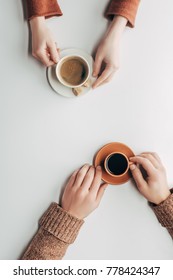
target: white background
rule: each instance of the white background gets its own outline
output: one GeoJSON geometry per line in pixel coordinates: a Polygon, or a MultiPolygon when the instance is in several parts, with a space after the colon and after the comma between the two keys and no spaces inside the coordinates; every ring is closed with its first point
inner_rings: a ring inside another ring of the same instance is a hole
{"type": "MultiPolygon", "coordinates": [[[[1,99],[0,104],[1,120],[1,144],[0,159],[1,163],[0,202],[0,259],[14,259],[18,258],[36,231],[38,220],[52,201],[58,201],[60,193],[65,181],[72,171],[87,162],[91,163],[95,152],[103,145],[112,141],[120,141],[130,146],[136,154],[145,151],[158,151],[166,166],[170,187],[173,182],[172,170],[173,166],[173,98],[172,94],[173,68],[173,19],[172,14],[173,4],[171,0],[164,1],[152,0],[142,1],[138,14],[135,29],[127,28],[123,37],[121,51],[121,67],[112,82],[96,90],[82,98],[66,99],[53,92],[46,81],[46,70],[28,54],[28,26],[23,17],[22,1],[6,1],[0,0],[1,63],[0,72],[1,81],[0,85],[1,99]]],[[[99,208],[91,215],[87,219],[74,245],[70,246],[64,259],[173,259],[172,241],[166,230],[161,227],[146,201],[138,192],[133,183],[130,182],[121,186],[109,186],[99,208]]],[[[60,48],[75,47],[83,49],[91,53],[107,27],[107,20],[102,16],[108,1],[79,0],[67,1],[60,0],[59,2],[64,13],[63,17],[50,19],[46,22],[52,30],[60,48]]]]}

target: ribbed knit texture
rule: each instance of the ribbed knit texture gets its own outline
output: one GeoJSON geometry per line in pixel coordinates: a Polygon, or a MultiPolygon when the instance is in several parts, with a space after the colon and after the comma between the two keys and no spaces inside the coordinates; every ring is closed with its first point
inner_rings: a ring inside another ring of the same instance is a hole
{"type": "Polygon", "coordinates": [[[48,209],[42,217],[39,222],[40,227],[41,226],[50,233],[54,235],[57,238],[69,244],[73,243],[79,230],[83,223],[83,220],[80,220],[74,217],[65,211],[55,203],[52,203],[48,209]]]}
{"type": "Polygon", "coordinates": [[[106,12],[106,16],[110,19],[112,19],[114,15],[119,15],[125,17],[128,21],[128,26],[133,27],[134,27],[135,23],[135,19],[136,15],[140,0],[112,0],[106,12]]]}
{"type": "Polygon", "coordinates": [[[23,260],[49,260],[62,259],[69,245],[75,240],[82,225],[84,221],[76,218],[71,215],[65,211],[56,203],[52,203],[48,209],[42,217],[39,222],[40,227],[36,234],[27,248],[22,257],[23,260]]]}
{"type": "Polygon", "coordinates": [[[47,18],[53,16],[61,16],[62,14],[62,12],[56,0],[27,0],[28,14],[28,18],[29,20],[33,18],[33,17],[40,16],[44,16],[47,18]]]}
{"type": "Polygon", "coordinates": [[[172,238],[173,238],[173,189],[171,189],[171,193],[169,197],[164,201],[158,205],[154,205],[150,203],[151,206],[158,219],[162,226],[167,228],[172,238]]]}
{"type": "MultiPolygon", "coordinates": [[[[42,217],[39,223],[40,227],[38,231],[27,248],[22,257],[23,260],[49,260],[62,259],[70,243],[74,242],[75,239],[84,221],[76,218],[71,215],[65,211],[56,203],[52,203],[48,209],[42,217]]],[[[158,219],[162,226],[167,228],[167,229],[173,239],[173,189],[171,189],[171,193],[169,197],[165,201],[158,205],[150,204],[158,219]]]]}
{"type": "MultiPolygon", "coordinates": [[[[129,27],[133,27],[134,26],[136,14],[140,0],[112,0],[106,12],[106,16],[110,19],[112,19],[114,15],[120,15],[126,18],[127,18],[129,27]]],[[[36,16],[46,16],[44,17],[58,16],[62,15],[61,9],[60,8],[57,2],[57,0],[27,0],[28,12],[28,18],[31,19],[36,16]]]]}

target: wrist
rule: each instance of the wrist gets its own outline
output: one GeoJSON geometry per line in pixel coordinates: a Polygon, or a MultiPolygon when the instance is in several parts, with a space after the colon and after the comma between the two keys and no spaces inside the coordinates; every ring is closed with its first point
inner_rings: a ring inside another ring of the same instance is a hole
{"type": "Polygon", "coordinates": [[[39,28],[39,27],[44,25],[45,23],[45,17],[43,16],[39,17],[35,17],[30,20],[30,23],[31,29],[39,28]]]}
{"type": "Polygon", "coordinates": [[[157,205],[161,204],[162,203],[169,197],[171,193],[169,189],[163,194],[165,195],[160,196],[155,203],[157,205]]]}
{"type": "Polygon", "coordinates": [[[115,16],[109,27],[107,34],[106,34],[107,36],[112,38],[112,40],[115,40],[120,39],[127,24],[127,19],[125,17],[119,16],[115,16]]]}
{"type": "Polygon", "coordinates": [[[67,211],[69,214],[75,218],[80,219],[78,220],[82,220],[85,218],[78,213],[71,211],[67,211]]]}
{"type": "Polygon", "coordinates": [[[67,210],[63,208],[61,209],[63,209],[69,214],[75,218],[80,219],[78,220],[82,220],[85,218],[83,216],[78,213],[74,212],[76,211],[71,210],[67,210]]]}
{"type": "Polygon", "coordinates": [[[65,207],[67,206],[63,205],[63,202],[60,206],[62,209],[74,217],[78,219],[83,219],[83,217],[78,213],[72,209],[70,208],[72,207],[65,207]]]}

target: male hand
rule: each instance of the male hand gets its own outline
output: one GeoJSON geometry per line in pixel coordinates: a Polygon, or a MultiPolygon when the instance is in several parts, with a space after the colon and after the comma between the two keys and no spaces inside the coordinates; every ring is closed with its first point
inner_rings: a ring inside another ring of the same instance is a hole
{"type": "Polygon", "coordinates": [[[149,153],[143,153],[137,156],[133,157],[130,158],[130,161],[134,163],[134,164],[130,165],[130,169],[133,177],[140,192],[147,200],[157,205],[167,199],[167,198],[170,194],[170,192],[166,176],[166,172],[164,167],[159,156],[155,153],[151,153],[147,152],[149,153]],[[147,174],[147,176],[145,179],[143,176],[140,169],[135,164],[137,164],[143,167],[147,174]]]}

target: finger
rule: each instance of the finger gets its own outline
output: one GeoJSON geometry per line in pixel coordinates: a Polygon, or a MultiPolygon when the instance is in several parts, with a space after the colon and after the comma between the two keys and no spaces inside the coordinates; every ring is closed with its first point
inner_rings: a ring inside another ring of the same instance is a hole
{"type": "Polygon", "coordinates": [[[98,85],[101,86],[105,84],[110,82],[114,76],[115,74],[115,72],[113,73],[105,80],[101,83],[98,85]]]}
{"type": "Polygon", "coordinates": [[[97,165],[96,170],[93,182],[92,183],[90,190],[91,191],[93,192],[96,197],[98,192],[98,191],[100,187],[102,176],[102,171],[100,166],[98,166],[97,165]]]}
{"type": "Polygon", "coordinates": [[[108,186],[109,185],[105,183],[101,185],[98,192],[97,197],[96,199],[98,204],[99,204],[103,196],[105,191],[108,186]]]}
{"type": "Polygon", "coordinates": [[[136,157],[131,157],[130,160],[132,162],[140,164],[146,171],[148,175],[148,176],[153,175],[153,174],[155,171],[156,170],[152,163],[147,159],[143,157],[139,156],[134,156],[136,157]]]}
{"type": "Polygon", "coordinates": [[[85,178],[84,179],[82,184],[81,185],[81,189],[84,190],[89,190],[89,187],[90,189],[92,183],[94,179],[95,173],[95,168],[92,166],[91,166],[86,174],[85,178]]]}
{"type": "Polygon", "coordinates": [[[58,63],[59,59],[59,52],[58,52],[56,44],[53,43],[49,45],[48,46],[50,54],[50,58],[54,63],[58,63]]]}
{"type": "Polygon", "coordinates": [[[142,173],[141,172],[138,167],[134,164],[131,164],[130,167],[131,172],[134,180],[139,190],[147,186],[147,184],[143,177],[142,173]]]}
{"type": "Polygon", "coordinates": [[[97,77],[100,72],[103,59],[100,55],[96,54],[93,70],[93,76],[96,77],[97,77]]]}
{"type": "Polygon", "coordinates": [[[154,158],[155,157],[158,161],[159,162],[162,164],[162,163],[161,159],[157,153],[151,152],[150,151],[151,156],[152,154],[154,158]]]}
{"type": "Polygon", "coordinates": [[[158,161],[152,154],[148,153],[142,153],[140,156],[145,158],[149,160],[153,165],[156,169],[160,167],[160,163],[158,161]]]}
{"type": "MultiPolygon", "coordinates": [[[[46,60],[39,55],[33,55],[36,59],[40,61],[41,63],[47,67],[54,65],[54,61],[53,63],[49,58],[48,56],[46,60]]],[[[47,54],[46,55],[47,57],[47,54]]]]}
{"type": "Polygon", "coordinates": [[[49,57],[46,52],[42,52],[44,51],[40,52],[41,53],[37,54],[37,58],[47,67],[51,66],[55,63],[53,62],[49,59],[49,57]]]}
{"type": "Polygon", "coordinates": [[[155,157],[158,162],[159,166],[159,168],[162,168],[160,169],[165,170],[165,168],[161,160],[161,159],[157,153],[154,152],[150,153],[154,156],[152,157],[155,157]]]}
{"type": "Polygon", "coordinates": [[[79,171],[76,177],[76,179],[73,185],[76,189],[80,187],[84,179],[86,174],[88,171],[90,166],[88,165],[90,164],[85,164],[79,171]]]}
{"type": "Polygon", "coordinates": [[[73,185],[76,179],[76,176],[79,171],[79,169],[75,171],[74,171],[67,183],[65,190],[66,188],[66,190],[71,188],[73,185]]]}
{"type": "Polygon", "coordinates": [[[93,85],[93,88],[96,88],[97,87],[107,79],[114,71],[112,67],[107,65],[105,69],[98,79],[97,79],[93,85]]]}

